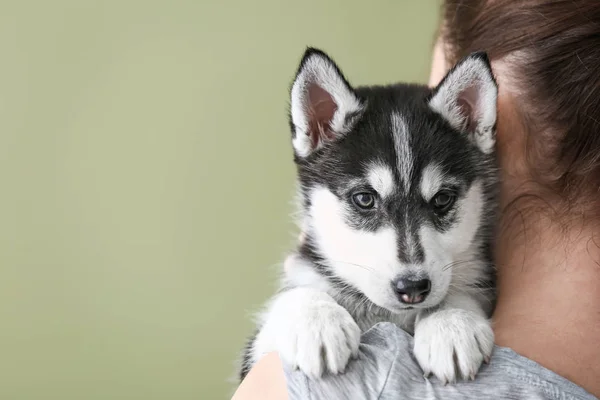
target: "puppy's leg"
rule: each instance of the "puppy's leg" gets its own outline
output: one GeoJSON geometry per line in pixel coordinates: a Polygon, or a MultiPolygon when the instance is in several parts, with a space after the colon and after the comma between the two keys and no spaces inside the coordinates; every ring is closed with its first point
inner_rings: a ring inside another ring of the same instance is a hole
{"type": "Polygon", "coordinates": [[[298,368],[311,377],[318,377],[327,371],[335,374],[343,372],[350,358],[357,355],[360,341],[360,329],[348,311],[335,302],[333,298],[323,291],[306,287],[298,287],[283,291],[272,300],[262,318],[262,325],[251,347],[251,356],[253,364],[263,355],[272,351],[278,351],[280,356],[285,363],[298,368]]]}
{"type": "Polygon", "coordinates": [[[490,322],[481,306],[474,297],[465,295],[451,294],[442,306],[437,310],[419,315],[415,328],[414,343],[414,354],[423,369],[426,376],[432,373],[439,379],[445,383],[454,382],[461,377],[473,379],[483,361],[490,358],[494,344],[494,336],[490,322]]]}

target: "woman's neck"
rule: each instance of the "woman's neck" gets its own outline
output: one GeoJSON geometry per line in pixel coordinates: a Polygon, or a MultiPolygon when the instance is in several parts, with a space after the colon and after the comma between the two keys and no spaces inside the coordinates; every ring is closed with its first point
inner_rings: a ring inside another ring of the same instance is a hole
{"type": "Polygon", "coordinates": [[[530,213],[529,217],[519,212],[520,218],[507,217],[500,232],[496,249],[496,259],[498,267],[498,300],[493,319],[497,345],[508,347],[581,386],[596,396],[600,398],[600,228],[595,231],[581,223],[568,229],[537,213],[530,213]]]}

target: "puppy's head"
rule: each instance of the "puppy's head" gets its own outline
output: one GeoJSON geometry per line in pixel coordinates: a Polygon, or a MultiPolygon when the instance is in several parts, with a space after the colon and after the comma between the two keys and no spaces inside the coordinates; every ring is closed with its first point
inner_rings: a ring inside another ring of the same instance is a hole
{"type": "Polygon", "coordinates": [[[477,52],[461,61],[435,89],[412,85],[353,88],[333,61],[321,51],[310,48],[304,55],[291,90],[291,116],[292,140],[299,177],[306,239],[319,259],[318,267],[335,282],[368,297],[374,303],[391,311],[434,306],[443,299],[451,286],[476,280],[483,223],[486,219],[486,205],[490,200],[489,190],[493,179],[493,155],[497,89],[487,57],[477,52]]]}

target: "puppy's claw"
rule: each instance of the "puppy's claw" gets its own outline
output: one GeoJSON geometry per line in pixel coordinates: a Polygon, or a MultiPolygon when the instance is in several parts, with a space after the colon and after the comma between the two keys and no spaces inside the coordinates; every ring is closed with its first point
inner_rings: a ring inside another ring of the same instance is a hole
{"type": "Polygon", "coordinates": [[[431,373],[430,371],[426,370],[425,369],[423,376],[426,380],[427,379],[430,377],[431,373]]]}
{"type": "Polygon", "coordinates": [[[490,362],[490,356],[485,356],[484,361],[485,364],[489,364],[490,362]]]}
{"type": "Polygon", "coordinates": [[[475,374],[472,373],[469,378],[471,379],[469,380],[473,380],[471,381],[475,380],[475,374]]]}

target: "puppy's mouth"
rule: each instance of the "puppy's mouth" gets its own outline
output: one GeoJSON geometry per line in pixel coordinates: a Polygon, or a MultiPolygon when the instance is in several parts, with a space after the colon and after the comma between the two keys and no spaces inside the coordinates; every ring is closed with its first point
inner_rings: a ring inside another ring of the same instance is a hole
{"type": "Polygon", "coordinates": [[[402,313],[407,311],[411,311],[429,308],[429,307],[421,305],[422,304],[414,305],[403,305],[399,304],[393,307],[386,307],[390,312],[395,313],[402,313]]]}
{"type": "Polygon", "coordinates": [[[425,310],[435,308],[439,306],[440,301],[437,300],[438,294],[432,292],[433,296],[428,296],[424,301],[417,303],[405,303],[401,301],[397,300],[393,303],[388,303],[386,308],[393,313],[400,313],[408,311],[421,310],[425,310]]]}

